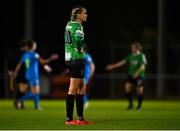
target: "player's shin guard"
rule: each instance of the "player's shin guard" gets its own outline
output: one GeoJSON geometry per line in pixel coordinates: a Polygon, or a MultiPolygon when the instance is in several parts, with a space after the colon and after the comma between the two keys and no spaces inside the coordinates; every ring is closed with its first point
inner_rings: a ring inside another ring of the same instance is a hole
{"type": "Polygon", "coordinates": [[[15,99],[17,100],[21,98],[25,95],[25,93],[20,91],[18,88],[16,91],[16,98],[15,99]]]}
{"type": "Polygon", "coordinates": [[[22,98],[18,100],[18,101],[22,103],[23,102],[26,100],[31,98],[32,97],[32,93],[31,92],[27,92],[22,98]]]}
{"type": "Polygon", "coordinates": [[[127,97],[129,103],[129,107],[133,107],[133,106],[132,93],[130,92],[131,93],[126,93],[126,97],[127,97]]]}
{"type": "Polygon", "coordinates": [[[83,120],[84,120],[83,114],[84,106],[83,100],[84,94],[77,94],[76,99],[76,106],[78,118],[78,120],[82,121],[83,120]]]}
{"type": "Polygon", "coordinates": [[[73,115],[74,103],[75,95],[72,95],[68,94],[66,100],[66,120],[68,121],[72,121],[73,119],[73,115]]]}
{"type": "Polygon", "coordinates": [[[38,109],[39,107],[40,94],[39,93],[35,93],[33,96],[34,103],[35,105],[35,109],[38,109]]]}
{"type": "Polygon", "coordinates": [[[143,99],[143,95],[138,95],[138,104],[137,109],[141,108],[142,103],[143,99]]]}

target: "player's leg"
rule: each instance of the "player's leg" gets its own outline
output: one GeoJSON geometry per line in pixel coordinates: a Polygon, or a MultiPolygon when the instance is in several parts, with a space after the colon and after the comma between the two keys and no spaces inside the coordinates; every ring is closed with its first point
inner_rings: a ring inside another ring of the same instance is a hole
{"type": "Polygon", "coordinates": [[[140,109],[142,104],[143,98],[144,89],[143,84],[143,78],[138,78],[137,81],[137,85],[136,90],[138,98],[138,105],[136,109],[140,109]]]}
{"type": "MultiPolygon", "coordinates": [[[[24,96],[17,100],[18,101],[17,104],[18,109],[20,109],[22,107],[22,103],[25,103],[23,102],[31,98],[32,98],[33,95],[31,91],[27,91],[29,92],[26,92],[24,96]]],[[[30,82],[28,83],[30,84],[30,82]]],[[[30,87],[31,87],[32,86],[30,86],[30,87]]]]}
{"type": "MultiPolygon", "coordinates": [[[[21,97],[25,95],[25,94],[28,90],[28,84],[24,82],[20,82],[19,84],[18,82],[18,87],[17,96],[17,100],[21,98],[21,97]]],[[[21,108],[24,109],[24,104],[22,101],[21,105],[22,103],[21,108]]]]}
{"type": "Polygon", "coordinates": [[[133,104],[132,91],[132,86],[133,86],[131,82],[130,81],[126,81],[125,86],[125,91],[127,99],[129,103],[128,108],[127,106],[127,110],[132,109],[133,108],[133,104]]]}
{"type": "MultiPolygon", "coordinates": [[[[21,76],[18,76],[16,79],[16,81],[15,88],[16,86],[15,91],[15,100],[14,104],[17,109],[18,107],[17,108],[18,100],[24,96],[26,92],[27,86],[25,78],[21,76]]],[[[22,106],[21,108],[24,108],[24,104],[22,103],[21,102],[22,106]]]]}
{"type": "Polygon", "coordinates": [[[142,86],[137,86],[136,91],[137,91],[138,101],[138,105],[136,109],[140,109],[142,105],[143,97],[143,93],[144,87],[142,86]]]}
{"type": "Polygon", "coordinates": [[[84,100],[83,102],[84,98],[84,95],[86,91],[86,85],[85,87],[84,83],[82,79],[79,79],[79,88],[77,89],[76,104],[77,112],[78,120],[82,121],[83,119],[84,121],[83,111],[84,113],[84,100]]]}
{"type": "Polygon", "coordinates": [[[18,108],[21,108],[23,102],[33,97],[35,104],[35,108],[38,107],[39,103],[39,92],[40,90],[39,85],[39,81],[29,80],[28,81],[29,85],[31,89],[30,90],[30,91],[26,93],[23,97],[18,100],[18,108]],[[36,86],[37,85],[39,86],[36,86]]]}
{"type": "Polygon", "coordinates": [[[68,92],[66,99],[66,124],[70,123],[69,124],[73,121],[73,117],[74,103],[75,97],[77,90],[78,85],[79,87],[79,79],[75,78],[70,78],[70,84],[68,92]]]}
{"type": "Polygon", "coordinates": [[[40,95],[40,87],[39,83],[40,85],[39,79],[35,79],[37,80],[33,80],[31,84],[32,89],[31,87],[31,89],[33,96],[34,103],[35,107],[35,109],[41,110],[40,105],[39,107],[40,95]]]}
{"type": "Polygon", "coordinates": [[[84,107],[83,98],[86,91],[86,86],[85,86],[83,81],[80,81],[80,86],[77,91],[76,104],[78,119],[78,124],[83,125],[88,125],[93,123],[88,121],[87,122],[84,118],[84,114],[83,116],[84,111],[84,107]]]}
{"type": "MultiPolygon", "coordinates": [[[[87,92],[85,92],[83,100],[84,103],[84,107],[85,109],[88,108],[89,105],[88,96],[87,92]]],[[[89,79],[91,79],[87,76],[85,76],[83,82],[84,80],[84,84],[86,88],[89,82],[89,79]]]]}
{"type": "Polygon", "coordinates": [[[75,73],[78,79],[78,85],[76,97],[76,105],[78,120],[78,124],[83,125],[91,124],[91,123],[85,120],[84,119],[84,113],[83,115],[84,111],[84,102],[83,102],[85,91],[86,93],[86,87],[83,80],[84,76],[85,65],[83,64],[80,65],[79,64],[77,68],[76,66],[76,71],[75,73]]]}

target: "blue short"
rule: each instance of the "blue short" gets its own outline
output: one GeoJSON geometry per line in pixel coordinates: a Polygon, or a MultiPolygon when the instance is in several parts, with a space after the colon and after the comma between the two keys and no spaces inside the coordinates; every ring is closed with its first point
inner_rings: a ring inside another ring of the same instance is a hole
{"type": "Polygon", "coordinates": [[[34,79],[36,80],[28,80],[28,83],[31,88],[39,85],[40,83],[39,79],[34,79]]]}

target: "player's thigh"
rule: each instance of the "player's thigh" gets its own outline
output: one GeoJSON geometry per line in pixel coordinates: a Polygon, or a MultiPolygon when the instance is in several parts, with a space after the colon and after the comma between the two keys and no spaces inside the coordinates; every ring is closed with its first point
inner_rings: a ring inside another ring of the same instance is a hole
{"type": "Polygon", "coordinates": [[[125,92],[128,92],[126,93],[131,92],[132,88],[132,86],[133,86],[131,82],[127,81],[125,83],[125,92]]]}
{"type": "Polygon", "coordinates": [[[28,84],[26,83],[20,82],[22,83],[18,83],[18,85],[20,92],[26,92],[28,89],[28,84]]]}
{"type": "Polygon", "coordinates": [[[80,86],[80,83],[81,79],[77,78],[70,78],[70,84],[68,94],[74,94],[75,95],[77,91],[77,90],[80,86]]]}
{"type": "Polygon", "coordinates": [[[144,91],[144,86],[140,85],[136,87],[136,91],[138,95],[142,95],[144,91]]]}
{"type": "Polygon", "coordinates": [[[38,85],[31,87],[31,90],[33,94],[40,93],[40,86],[38,85]]]}
{"type": "Polygon", "coordinates": [[[143,77],[139,77],[138,79],[137,77],[136,84],[136,91],[138,95],[139,95],[143,94],[144,88],[143,84],[144,82],[144,78],[143,77]]]}
{"type": "Polygon", "coordinates": [[[40,84],[39,79],[35,79],[33,80],[29,80],[28,82],[30,87],[33,94],[38,93],[40,93],[40,84]]]}
{"type": "Polygon", "coordinates": [[[83,79],[80,83],[80,85],[78,89],[77,90],[77,94],[85,94],[86,90],[86,86],[83,81],[83,79]]]}

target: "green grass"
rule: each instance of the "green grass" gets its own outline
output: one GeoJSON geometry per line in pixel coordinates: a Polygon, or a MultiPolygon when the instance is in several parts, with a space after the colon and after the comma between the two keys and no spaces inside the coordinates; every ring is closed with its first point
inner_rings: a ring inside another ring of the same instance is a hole
{"type": "MultiPolygon", "coordinates": [[[[139,129],[143,130],[156,129],[161,130],[165,129],[167,130],[180,129],[180,101],[145,101],[143,105],[143,109],[140,111],[133,110],[129,111],[126,111],[127,102],[118,100],[113,101],[107,100],[96,100],[90,101],[90,106],[85,112],[85,117],[89,120],[95,123],[94,125],[82,126],[68,126],[64,124],[65,120],[65,101],[61,100],[53,100],[41,101],[41,105],[44,109],[41,111],[37,111],[33,109],[33,101],[26,101],[26,109],[22,110],[15,110],[12,105],[12,101],[6,100],[0,100],[0,130],[11,129],[34,129],[39,130],[37,129],[48,130],[61,130],[59,129],[65,130],[69,130],[73,129],[75,130],[88,129],[92,130],[105,129],[113,130],[115,129],[119,130],[130,129],[139,129]]],[[[76,117],[76,112],[74,112],[74,117],[76,117]]]]}

